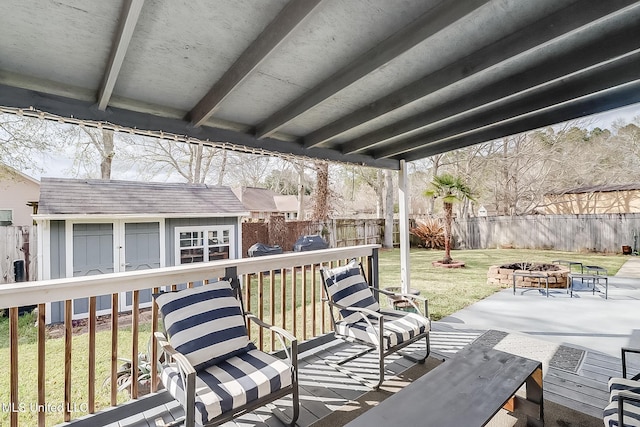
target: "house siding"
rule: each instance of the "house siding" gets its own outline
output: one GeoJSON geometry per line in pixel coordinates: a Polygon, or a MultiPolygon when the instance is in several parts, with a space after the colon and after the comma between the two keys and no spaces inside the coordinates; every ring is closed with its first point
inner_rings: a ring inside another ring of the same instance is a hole
{"type": "MultiPolygon", "coordinates": [[[[59,220],[54,220],[50,222],[50,271],[51,279],[54,279],[66,277],[66,250],[65,221],[59,220]]],[[[64,303],[62,301],[50,303],[51,323],[61,323],[64,319],[64,303]]]]}

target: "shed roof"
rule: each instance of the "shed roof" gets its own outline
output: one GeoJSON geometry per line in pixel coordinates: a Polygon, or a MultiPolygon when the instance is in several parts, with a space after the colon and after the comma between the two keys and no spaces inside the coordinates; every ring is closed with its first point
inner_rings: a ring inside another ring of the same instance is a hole
{"type": "Polygon", "coordinates": [[[99,215],[103,216],[134,215],[197,217],[242,216],[247,211],[229,187],[211,186],[204,184],[152,183],[112,180],[49,178],[42,177],[41,182],[38,216],[75,215],[99,215]]]}
{"type": "Polygon", "coordinates": [[[3,0],[0,18],[0,105],[6,111],[70,121],[79,120],[161,136],[234,144],[253,150],[263,150],[398,169],[402,160],[409,161],[557,123],[640,102],[640,36],[640,0],[348,0],[257,0],[121,0],[99,1],[67,0],[3,0]]]}

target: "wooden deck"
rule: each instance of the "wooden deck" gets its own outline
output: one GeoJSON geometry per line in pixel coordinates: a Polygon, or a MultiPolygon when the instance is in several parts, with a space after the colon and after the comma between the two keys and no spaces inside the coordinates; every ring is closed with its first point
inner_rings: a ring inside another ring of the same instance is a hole
{"type": "MultiPolygon", "coordinates": [[[[300,355],[299,369],[300,383],[300,416],[298,422],[299,427],[312,426],[328,415],[338,411],[354,411],[360,409],[357,400],[371,390],[327,365],[324,360],[340,357],[356,350],[353,345],[333,341],[300,355]]],[[[586,351],[576,369],[563,369],[550,365],[544,374],[544,399],[599,419],[608,399],[607,382],[611,376],[620,375],[620,359],[607,355],[586,351]]],[[[121,406],[73,421],[62,425],[77,427],[94,427],[98,425],[112,427],[145,427],[156,426],[156,420],[171,421],[182,415],[182,409],[165,393],[158,393],[121,406]]],[[[433,366],[455,355],[457,351],[478,339],[478,343],[492,347],[502,339],[500,333],[494,334],[490,331],[467,331],[453,330],[434,322],[431,337],[431,361],[433,366]]],[[[399,356],[394,356],[387,365],[387,379],[383,387],[389,392],[398,391],[412,380],[401,374],[415,364],[399,356]]],[[[265,407],[224,426],[257,426],[281,427],[283,425],[265,407]]],[[[350,369],[356,370],[360,376],[375,378],[377,362],[374,355],[367,355],[349,364],[350,369]]],[[[411,351],[424,351],[424,341],[409,347],[411,351]]],[[[290,407],[290,400],[284,399],[276,404],[282,408],[290,407]]]]}

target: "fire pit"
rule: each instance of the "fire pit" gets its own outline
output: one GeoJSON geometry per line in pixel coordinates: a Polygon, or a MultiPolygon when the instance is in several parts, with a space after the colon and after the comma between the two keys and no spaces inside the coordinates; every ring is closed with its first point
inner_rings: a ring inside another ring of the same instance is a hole
{"type": "MultiPolygon", "coordinates": [[[[513,273],[517,271],[520,272],[544,273],[549,277],[549,288],[567,288],[568,277],[570,270],[564,266],[556,264],[536,263],[530,263],[525,262],[521,263],[514,263],[491,266],[487,274],[487,284],[498,284],[504,287],[509,287],[513,286],[513,273]]],[[[539,279],[534,277],[516,276],[516,286],[521,287],[539,287],[539,279]]]]}

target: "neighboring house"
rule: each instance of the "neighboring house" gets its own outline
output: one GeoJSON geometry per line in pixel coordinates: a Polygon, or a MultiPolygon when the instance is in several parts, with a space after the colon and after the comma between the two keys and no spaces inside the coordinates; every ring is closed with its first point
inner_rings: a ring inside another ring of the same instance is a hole
{"type": "Polygon", "coordinates": [[[298,215],[298,203],[297,196],[293,195],[281,195],[269,189],[250,187],[242,187],[240,188],[234,188],[233,191],[250,213],[249,216],[252,219],[267,219],[274,214],[283,214],[287,220],[296,220],[298,215]]]}
{"type": "MultiPolygon", "coordinates": [[[[241,257],[241,219],[247,212],[230,188],[201,185],[161,183],[147,183],[107,180],[86,180],[42,178],[38,215],[33,216],[38,226],[39,278],[50,279],[148,269],[221,259],[241,257]]],[[[63,321],[63,305],[59,301],[46,310],[48,323],[63,321]]],[[[86,317],[88,303],[86,299],[73,301],[73,318],[86,317]]],[[[108,314],[111,309],[111,297],[98,297],[98,314],[108,314]]],[[[131,296],[128,292],[120,298],[120,311],[131,310],[131,296]]],[[[141,307],[150,306],[151,298],[150,291],[140,293],[141,307]]]]}
{"type": "Polygon", "coordinates": [[[630,184],[584,187],[555,194],[547,194],[544,196],[545,208],[545,214],[601,214],[624,213],[636,213],[640,212],[640,183],[630,184]]]}
{"type": "Polygon", "coordinates": [[[39,198],[40,186],[39,181],[26,175],[19,171],[4,164],[0,164],[0,226],[28,226],[33,225],[33,206],[28,204],[37,202],[39,198]]]}

